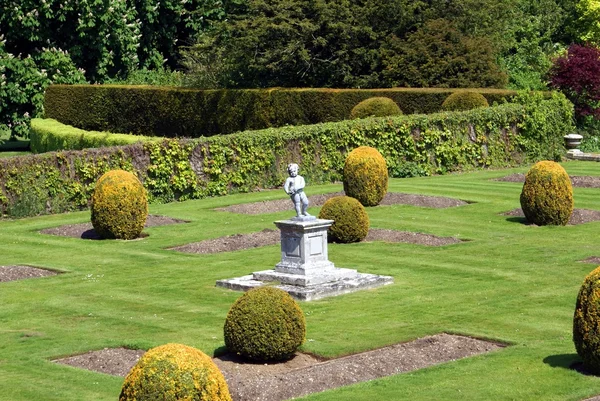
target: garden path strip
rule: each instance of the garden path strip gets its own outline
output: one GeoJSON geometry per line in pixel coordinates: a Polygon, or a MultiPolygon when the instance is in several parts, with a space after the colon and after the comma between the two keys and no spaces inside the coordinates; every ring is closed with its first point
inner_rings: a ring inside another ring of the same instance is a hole
{"type": "MultiPolygon", "coordinates": [[[[330,389],[424,368],[430,366],[501,349],[506,345],[463,336],[444,333],[357,354],[321,361],[310,355],[298,353],[291,360],[277,363],[244,363],[234,356],[228,355],[213,358],[225,377],[234,401],[280,401],[330,389]]],[[[55,362],[95,371],[124,376],[142,354],[141,350],[107,349],[73,357],[60,359],[55,362]],[[119,365],[114,370],[111,365],[119,365]]]]}

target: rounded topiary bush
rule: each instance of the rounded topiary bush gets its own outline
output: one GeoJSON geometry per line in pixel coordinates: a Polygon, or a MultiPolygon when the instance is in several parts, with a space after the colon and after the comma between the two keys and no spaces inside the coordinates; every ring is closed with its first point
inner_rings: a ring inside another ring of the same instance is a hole
{"type": "Polygon", "coordinates": [[[596,374],[600,374],[600,266],[587,275],[581,287],[577,298],[573,323],[573,341],[577,352],[582,359],[586,368],[596,374]]]}
{"type": "Polygon", "coordinates": [[[91,201],[91,221],[95,231],[103,238],[116,239],[135,239],[141,234],[148,215],[148,207],[146,190],[136,176],[129,172],[121,170],[113,170],[106,173],[97,181],[91,201]]]}
{"type": "Polygon", "coordinates": [[[446,111],[459,111],[470,110],[476,108],[485,107],[489,107],[487,99],[481,94],[476,92],[464,91],[457,91],[459,92],[454,92],[447,97],[442,104],[442,109],[446,111]]]}
{"type": "Polygon", "coordinates": [[[346,195],[355,198],[365,206],[377,206],[387,192],[388,184],[388,173],[386,161],[378,150],[374,148],[366,146],[362,146],[353,150],[347,155],[343,171],[343,186],[346,195]]]}
{"type": "Polygon", "coordinates": [[[557,163],[552,161],[542,161],[535,164],[526,175],[522,191],[520,197],[520,203],[526,218],[530,222],[539,225],[567,225],[574,208],[572,185],[569,177],[565,170],[557,163]]]}
{"type": "Polygon", "coordinates": [[[181,400],[228,401],[232,400],[225,380],[221,372],[209,356],[194,348],[180,344],[167,344],[151,349],[145,353],[127,375],[123,384],[119,401],[151,401],[162,400],[177,401],[181,400]]]}
{"type": "Polygon", "coordinates": [[[261,361],[285,360],[291,357],[304,341],[306,330],[304,314],[297,303],[286,291],[273,287],[259,287],[250,290],[237,299],[228,312],[224,327],[224,338],[226,346],[229,350],[245,358],[261,361]]]}
{"type": "Polygon", "coordinates": [[[400,108],[392,99],[385,97],[374,97],[363,100],[351,109],[350,118],[353,119],[359,119],[373,116],[378,117],[391,116],[404,114],[400,108]]]}
{"type": "Polygon", "coordinates": [[[370,223],[368,215],[363,205],[357,200],[351,197],[345,196],[337,196],[327,200],[322,207],[319,214],[319,219],[335,220],[328,230],[328,239],[335,242],[347,243],[358,242],[364,239],[368,233],[370,223]]]}

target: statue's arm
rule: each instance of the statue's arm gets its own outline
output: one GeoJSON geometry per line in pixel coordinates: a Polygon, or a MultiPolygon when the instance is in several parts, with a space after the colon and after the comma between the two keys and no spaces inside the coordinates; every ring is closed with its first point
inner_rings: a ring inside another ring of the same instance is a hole
{"type": "Polygon", "coordinates": [[[305,181],[303,177],[299,176],[296,177],[298,178],[297,181],[298,181],[296,186],[296,190],[300,190],[304,189],[305,185],[305,181]]]}
{"type": "Polygon", "coordinates": [[[294,192],[293,185],[293,181],[291,178],[287,178],[284,184],[284,191],[289,195],[290,195],[294,192]]]}

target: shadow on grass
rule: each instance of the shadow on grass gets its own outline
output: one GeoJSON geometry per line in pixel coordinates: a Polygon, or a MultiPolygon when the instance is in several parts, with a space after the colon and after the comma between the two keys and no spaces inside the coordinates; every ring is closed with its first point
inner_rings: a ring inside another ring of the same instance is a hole
{"type": "Polygon", "coordinates": [[[574,353],[569,354],[564,354],[550,355],[543,359],[543,362],[547,364],[552,367],[558,368],[562,368],[574,371],[587,376],[594,376],[598,377],[598,374],[591,371],[585,367],[580,357],[574,353]]]}
{"type": "Polygon", "coordinates": [[[530,225],[529,221],[524,217],[509,217],[505,219],[507,220],[506,221],[515,223],[519,223],[525,225],[530,225]]]}
{"type": "Polygon", "coordinates": [[[19,139],[13,140],[2,140],[0,137],[0,152],[5,152],[26,151],[30,151],[30,140],[23,140],[19,139]]]}

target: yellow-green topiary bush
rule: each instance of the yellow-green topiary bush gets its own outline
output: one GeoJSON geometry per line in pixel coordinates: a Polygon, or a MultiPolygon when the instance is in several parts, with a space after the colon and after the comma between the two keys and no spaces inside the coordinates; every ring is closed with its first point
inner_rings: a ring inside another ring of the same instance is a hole
{"type": "Polygon", "coordinates": [[[328,230],[328,240],[335,242],[347,243],[358,242],[362,240],[367,236],[370,224],[368,215],[363,205],[356,199],[346,196],[337,196],[327,200],[322,207],[319,214],[319,219],[335,220],[328,230]]]}
{"type": "Polygon", "coordinates": [[[228,312],[224,327],[224,338],[226,346],[230,351],[248,359],[260,361],[272,361],[289,359],[302,344],[305,338],[306,328],[304,315],[298,304],[286,291],[273,287],[259,287],[250,290],[237,299],[228,312]]]}
{"type": "Polygon", "coordinates": [[[148,214],[148,204],[146,190],[136,176],[129,172],[121,170],[113,170],[106,173],[98,179],[91,200],[91,221],[95,231],[103,238],[112,239],[134,239],[140,235],[144,227],[148,214]]]}
{"type": "Polygon", "coordinates": [[[577,352],[582,359],[584,364],[587,369],[596,374],[600,374],[600,266],[587,275],[581,287],[577,298],[573,323],[573,341],[577,352]]]}
{"type": "Polygon", "coordinates": [[[127,375],[123,384],[119,401],[228,401],[232,400],[225,380],[221,372],[210,357],[195,348],[180,344],[169,343],[152,349],[145,353],[127,375]]]}
{"type": "Polygon", "coordinates": [[[489,107],[487,99],[481,94],[476,92],[464,91],[458,91],[454,92],[447,97],[442,104],[442,110],[447,111],[460,111],[469,110],[482,107],[489,107]]]}
{"type": "Polygon", "coordinates": [[[382,117],[387,116],[402,115],[403,113],[399,106],[392,99],[385,97],[372,97],[362,101],[353,107],[350,114],[350,119],[357,119],[371,117],[382,117]]]}
{"type": "Polygon", "coordinates": [[[387,192],[388,184],[388,173],[386,161],[378,150],[374,148],[366,146],[362,146],[353,150],[347,155],[343,171],[343,186],[346,195],[355,198],[365,206],[375,206],[379,204],[387,192]]]}
{"type": "Polygon", "coordinates": [[[566,225],[573,211],[574,204],[573,197],[572,185],[569,177],[565,170],[558,163],[551,161],[542,161],[535,164],[526,175],[525,182],[520,197],[521,206],[528,221],[537,225],[566,225]]]}

